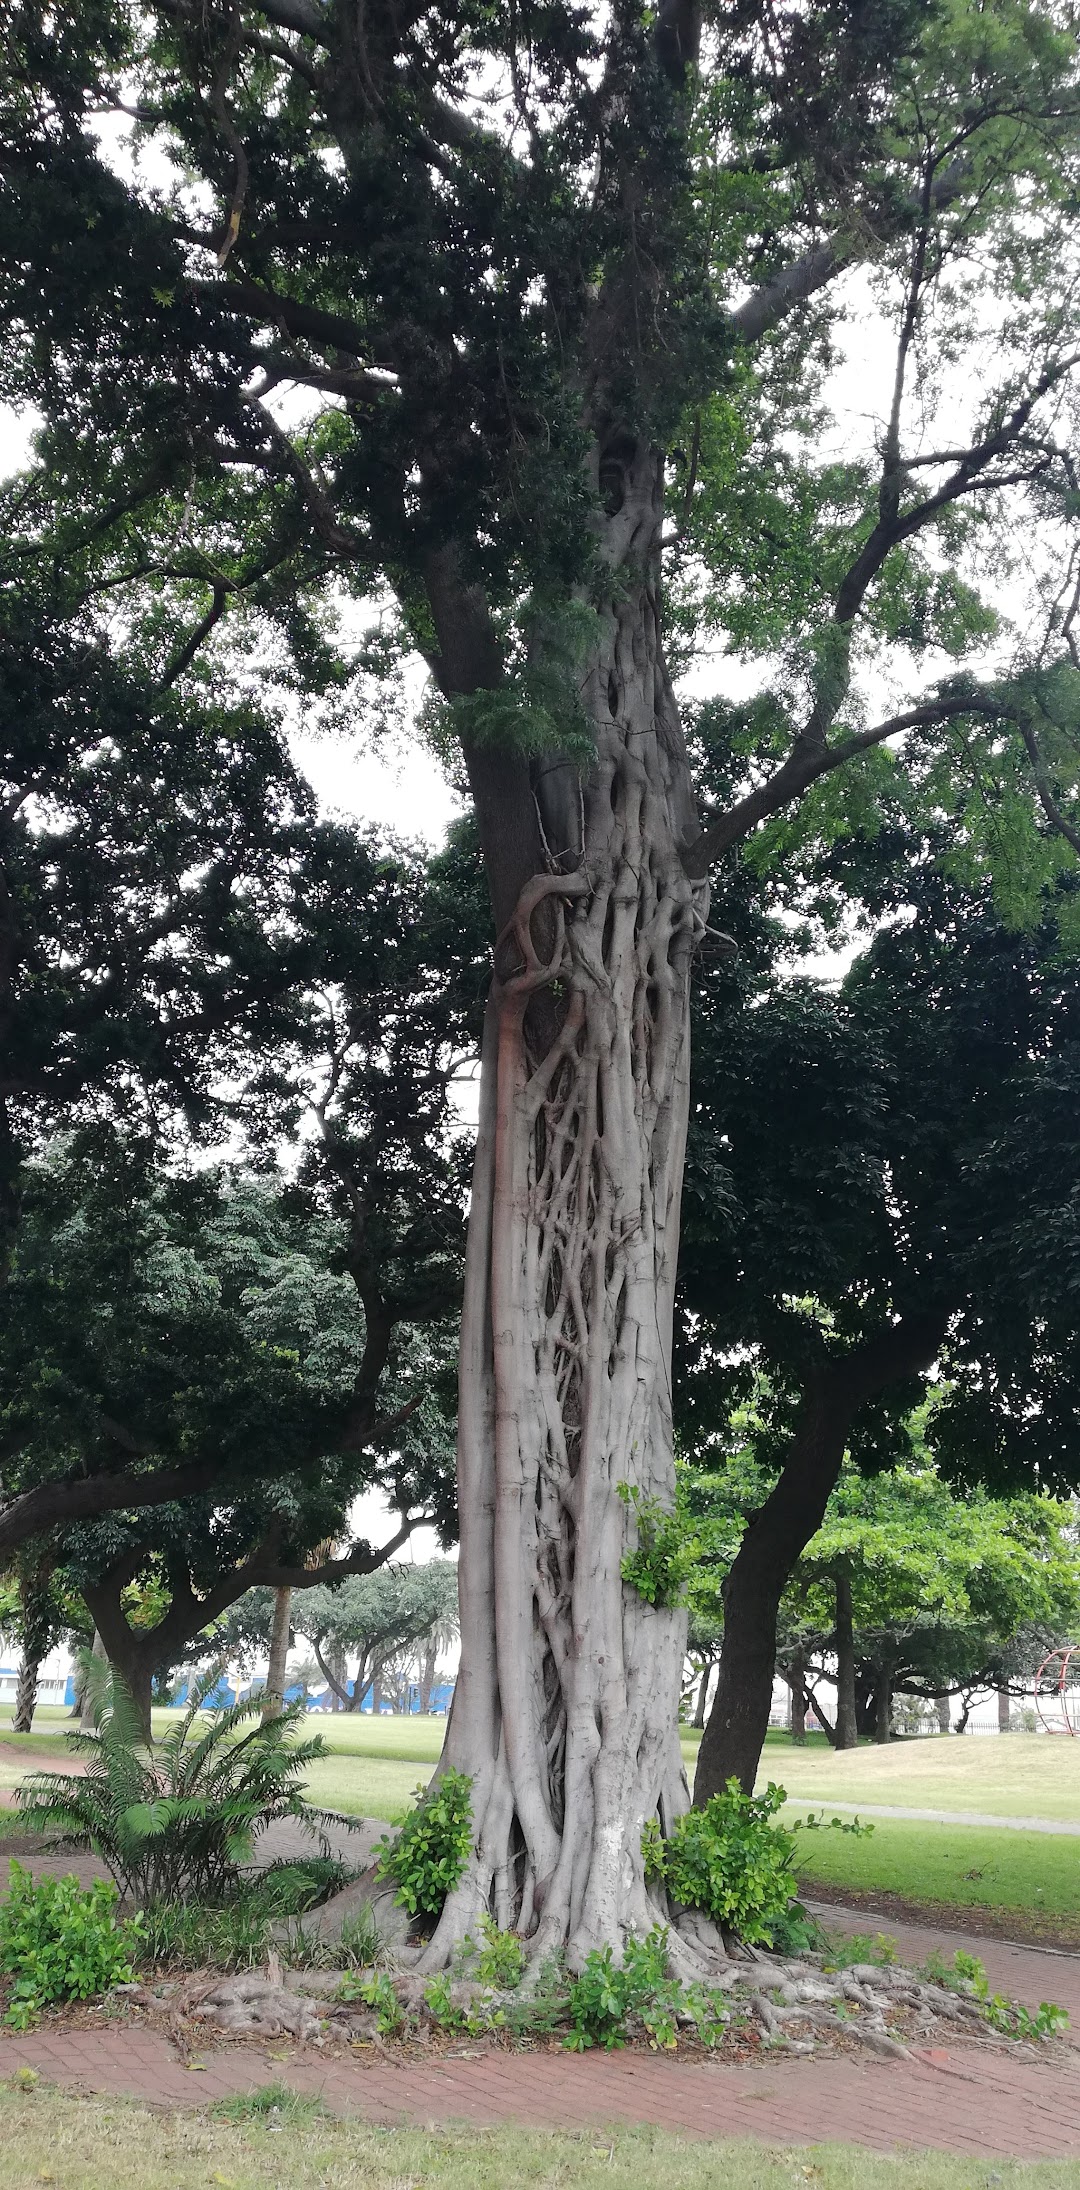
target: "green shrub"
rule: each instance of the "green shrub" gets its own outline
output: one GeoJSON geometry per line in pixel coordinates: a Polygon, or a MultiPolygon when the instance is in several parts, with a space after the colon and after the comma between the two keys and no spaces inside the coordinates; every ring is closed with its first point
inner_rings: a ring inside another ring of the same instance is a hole
{"type": "Polygon", "coordinates": [[[519,1938],[511,1932],[503,1932],[489,1915],[481,1919],[482,1945],[477,1955],[476,1974],[478,1981],[500,1990],[512,1989],[519,1984],[526,1966],[526,1954],[519,1938]]]}
{"type": "Polygon", "coordinates": [[[133,1977],[132,1952],[142,1942],[139,1919],[123,1924],[116,1919],[116,1887],[100,1880],[85,1890],[74,1876],[35,1880],[15,1859],[11,1860],[9,1894],[0,1904],[0,1970],[12,1981],[5,2020],[12,2028],[27,2030],[43,2006],[55,2001],[89,1998],[133,1977]]]}
{"type": "Polygon", "coordinates": [[[701,1809],[692,1809],[678,1820],[666,1848],[665,1873],[670,1891],[678,1903],[697,1908],[750,1944],[771,1944],[797,1891],[791,1864],[795,1841],[790,1833],[769,1822],[787,1799],[783,1790],[771,1782],[763,1796],[747,1796],[734,1778],[701,1809]]]}
{"type": "Polygon", "coordinates": [[[628,1938],[621,1967],[616,1965],[610,1944],[589,1953],[580,1973],[570,1986],[568,2008],[572,2029],[565,2042],[571,2050],[583,2050],[598,2043],[609,2049],[623,2045],[628,2015],[638,2013],[655,2044],[674,2045],[677,2032],[676,2015],[684,2000],[682,1985],[667,1977],[666,1930],[658,1925],[643,1940],[628,1938]]]}
{"type": "Polygon", "coordinates": [[[67,1737],[84,1766],[81,1775],[42,1771],[26,1776],[16,1795],[24,1826],[48,1834],[52,1846],[87,1850],[103,1859],[124,1896],[140,1902],[220,1904],[237,1888],[243,1866],[251,1862],[257,1831],[274,1821],[291,1817],[330,1855],[326,1813],[307,1803],[302,1787],[311,1763],[326,1753],[321,1737],[294,1738],[304,1708],[296,1704],[276,1719],[261,1722],[257,1697],[216,1713],[209,1728],[197,1726],[198,1714],[220,1675],[215,1667],[196,1686],[180,1725],[169,1730],[152,1753],[146,1750],[132,1700],[120,1681],[106,1675],[96,1681],[96,1731],[67,1737]]]}
{"type": "Polygon", "coordinates": [[[382,1840],[376,1851],[378,1875],[392,1881],[396,1888],[395,1899],[413,1915],[438,1917],[446,1897],[461,1878],[470,1852],[472,1828],[471,1777],[449,1768],[426,1790],[418,1790],[417,1806],[405,1815],[395,1835],[382,1840]]]}

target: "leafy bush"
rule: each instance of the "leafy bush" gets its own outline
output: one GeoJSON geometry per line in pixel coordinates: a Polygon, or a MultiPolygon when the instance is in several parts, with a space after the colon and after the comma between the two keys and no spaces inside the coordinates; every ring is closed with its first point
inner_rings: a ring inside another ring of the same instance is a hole
{"type": "Polygon", "coordinates": [[[215,1667],[197,1684],[183,1718],[151,1753],[145,1749],[135,1708],[122,1682],[106,1675],[95,1698],[96,1730],[67,1737],[84,1767],[82,1775],[40,1771],[26,1777],[16,1794],[24,1825],[47,1834],[53,1846],[91,1851],[104,1861],[124,1895],[141,1902],[221,1903],[236,1891],[242,1866],[251,1862],[257,1831],[276,1820],[292,1818],[330,1853],[326,1813],[308,1804],[302,1786],[311,1763],[326,1753],[321,1737],[294,1739],[303,1708],[296,1704],[277,1719],[261,1722],[257,1698],[217,1712],[209,1729],[197,1727],[198,1714],[220,1675],[215,1667]]]}
{"type": "Polygon", "coordinates": [[[520,1983],[526,1964],[525,1951],[518,1937],[511,1932],[503,1932],[489,1915],[481,1919],[482,1944],[476,1958],[476,1975],[479,1982],[502,1990],[511,1989],[520,1983]]]}
{"type": "Polygon", "coordinates": [[[797,1891],[791,1864],[795,1842],[791,1833],[769,1822],[786,1800],[784,1791],[771,1782],[763,1796],[747,1796],[734,1778],[701,1809],[691,1810],[678,1820],[666,1847],[665,1876],[676,1901],[699,1909],[750,1944],[771,1944],[797,1891]]]}
{"type": "Polygon", "coordinates": [[[384,1971],[370,1974],[349,1975],[344,1978],[337,1994],[339,2000],[346,2003],[361,2003],[375,2012],[377,2019],[377,2030],[380,2035],[392,2036],[401,2031],[406,2019],[405,2012],[392,1980],[384,1971]]]}
{"type": "Polygon", "coordinates": [[[139,1919],[123,1924],[116,1917],[116,1887],[100,1880],[85,1890],[74,1876],[35,1880],[15,1859],[11,1860],[9,1894],[0,1904],[0,1970],[13,1981],[5,2020],[11,2028],[28,2029],[43,2006],[54,2001],[88,1998],[133,1977],[132,1952],[142,1942],[139,1919]]]}
{"type": "Polygon", "coordinates": [[[702,2043],[713,2045],[730,2022],[728,2006],[704,1987],[686,1987],[667,1974],[667,1930],[657,1925],[644,1939],[627,1938],[622,1966],[616,1966],[611,1946],[591,1952],[570,1988],[567,2005],[572,2028],[563,2043],[571,2050],[584,2050],[598,2043],[609,2049],[623,2045],[631,2016],[635,2017],[654,2047],[675,2048],[680,2021],[692,2025],[702,2043]]]}
{"type": "Polygon", "coordinates": [[[394,1837],[385,1837],[375,1850],[378,1874],[396,1885],[395,1899],[413,1915],[438,1917],[446,1897],[461,1878],[470,1852],[472,1826],[471,1777],[449,1768],[426,1790],[418,1790],[417,1806],[405,1815],[394,1837]]]}

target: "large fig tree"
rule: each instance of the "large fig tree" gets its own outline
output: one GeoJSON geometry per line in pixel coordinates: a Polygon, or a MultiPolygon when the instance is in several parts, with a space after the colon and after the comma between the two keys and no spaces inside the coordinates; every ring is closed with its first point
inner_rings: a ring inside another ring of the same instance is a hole
{"type": "Polygon", "coordinates": [[[38,469],[11,494],[3,555],[35,553],[76,620],[124,614],[165,685],[267,672],[349,710],[349,685],[409,647],[431,670],[430,736],[468,776],[496,927],[461,1340],[460,1455],[462,1665],[446,1755],[472,1775],[476,1848],[427,1952],[438,1965],[484,1906],[571,1960],[652,1920],[639,1847],[644,1822],[670,1823],[687,1799],[675,1731],[684,1615],[621,1576],[635,1518],[672,1498],[670,1342],[689,1087],[688,1004],[692,956],[709,938],[708,867],[827,776],[903,739],[914,785],[969,808],[972,858],[986,837],[1052,875],[1073,822],[1071,336],[1077,56],[1064,12],[1041,2],[782,0],[527,0],[495,9],[464,0],[103,0],[59,11],[25,0],[8,35],[4,231],[9,396],[43,415],[38,469]],[[670,669],[714,633],[769,661],[724,800],[700,808],[670,669]],[[974,582],[1038,520],[1052,552],[1026,555],[1022,581],[1048,593],[1031,658],[1013,663],[974,582]],[[869,316],[856,401],[842,432],[830,431],[821,383],[855,304],[869,316]],[[340,624],[335,696],[325,609],[352,594],[385,604],[379,648],[356,653],[354,617],[340,624]],[[869,707],[890,642],[897,668],[882,719],[869,707]]]}

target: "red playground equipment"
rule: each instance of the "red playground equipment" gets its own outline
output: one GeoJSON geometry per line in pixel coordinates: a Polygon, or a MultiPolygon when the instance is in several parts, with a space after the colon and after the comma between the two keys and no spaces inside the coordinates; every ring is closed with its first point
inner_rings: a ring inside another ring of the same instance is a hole
{"type": "Polygon", "coordinates": [[[1035,1703],[1042,1725],[1048,1733],[1065,1733],[1075,1738],[1080,1732],[1080,1645],[1059,1647],[1047,1655],[1039,1666],[1035,1679],[1035,1703]]]}

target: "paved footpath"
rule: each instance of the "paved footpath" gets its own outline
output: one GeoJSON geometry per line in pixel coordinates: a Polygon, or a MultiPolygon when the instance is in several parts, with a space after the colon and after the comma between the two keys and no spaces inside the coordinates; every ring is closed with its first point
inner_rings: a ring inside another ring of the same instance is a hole
{"type": "MultiPolygon", "coordinates": [[[[166,2038],[135,2026],[67,2031],[46,2027],[25,2036],[0,2036],[0,2078],[28,2066],[66,2089],[128,2096],[159,2106],[198,2106],[281,2079],[300,2092],[318,2096],[332,2111],[384,2125],[438,2126],[453,2121],[584,2128],[615,2123],[647,2123],[695,2137],[756,2137],[775,2144],[846,2141],[883,2150],[929,2147],[976,2157],[1080,2157],[1080,1957],[881,1919],[904,1961],[919,1963],[934,1949],[949,1957],[958,1944],[982,1956],[991,1985],[1035,2007],[1046,1997],[1070,2009],[1077,2051],[1065,2059],[959,2044],[919,2050],[910,2060],[884,2063],[859,2057],[794,2059],[772,2056],[749,2068],[676,2060],[635,2052],[578,2056],[559,2051],[509,2054],[464,2046],[447,2055],[397,2064],[371,2049],[343,2059],[323,2060],[312,2048],[208,2045],[186,2067],[166,2038]]],[[[878,1928],[873,1913],[822,1905],[819,1912],[833,1929],[855,1932],[878,1928]]]]}
{"type": "Polygon", "coordinates": [[[572,2129],[616,2123],[646,2123],[693,2137],[756,2137],[774,2144],[846,2141],[882,2150],[929,2147],[977,2157],[1072,2157],[1080,2155],[1080,2063],[1051,2064],[997,2051],[935,2049],[895,2064],[843,2059],[773,2059],[749,2069],[631,2053],[458,2054],[395,2066],[382,2058],[325,2062],[298,2049],[208,2048],[191,2067],[183,2066],[166,2039],[133,2029],[53,2033],[48,2030],[0,2040],[0,2077],[29,2066],[67,2090],[124,2095],[159,2106],[198,2106],[281,2079],[300,2092],[320,2097],[333,2112],[388,2126],[439,2127],[453,2121],[489,2126],[505,2122],[572,2129]]]}
{"type": "Polygon", "coordinates": [[[1080,1820],[1051,1820],[1031,1815],[1006,1814],[969,1810],[957,1811],[844,1801],[808,1797],[788,1792],[786,1808],[807,1806],[812,1810],[818,1807],[873,1818],[939,1822],[948,1825],[986,1827],[1076,1837],[1080,1837],[1080,1820]]]}

